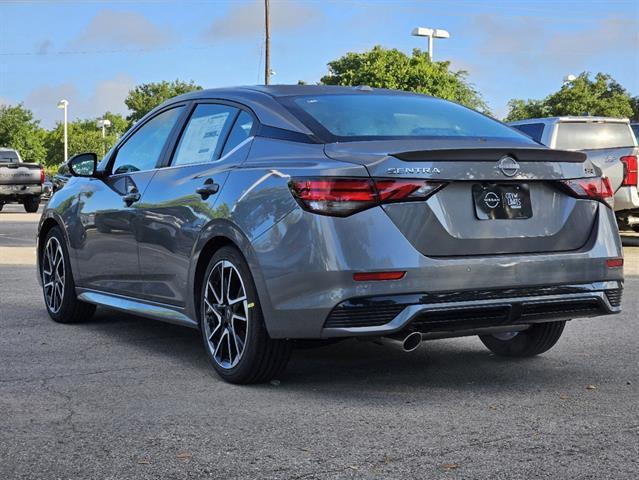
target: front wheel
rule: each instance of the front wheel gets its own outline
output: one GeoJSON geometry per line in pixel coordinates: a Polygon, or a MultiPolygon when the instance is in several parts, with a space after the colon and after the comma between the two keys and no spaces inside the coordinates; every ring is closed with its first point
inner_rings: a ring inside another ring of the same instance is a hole
{"type": "Polygon", "coordinates": [[[271,339],[268,334],[254,283],[248,265],[239,251],[232,247],[222,247],[211,259],[205,274],[201,295],[200,326],[204,345],[210,361],[217,372],[223,379],[231,383],[244,384],[267,382],[283,371],[290,357],[292,346],[290,341],[271,339]]]}
{"type": "Polygon", "coordinates": [[[37,212],[40,204],[40,198],[38,197],[30,197],[28,198],[27,198],[23,201],[23,205],[25,209],[25,211],[29,213],[33,213],[37,212]]]}
{"type": "Polygon", "coordinates": [[[45,304],[49,316],[58,323],[76,323],[90,319],[95,310],[96,306],[78,300],[75,291],[75,287],[68,254],[62,233],[58,227],[54,227],[47,233],[40,259],[40,268],[45,304]]]}
{"type": "Polygon", "coordinates": [[[486,347],[494,353],[501,356],[512,357],[528,357],[537,355],[546,352],[555,345],[561,336],[565,326],[565,321],[554,322],[535,324],[526,330],[518,332],[511,332],[492,335],[480,335],[479,337],[486,347]]]}

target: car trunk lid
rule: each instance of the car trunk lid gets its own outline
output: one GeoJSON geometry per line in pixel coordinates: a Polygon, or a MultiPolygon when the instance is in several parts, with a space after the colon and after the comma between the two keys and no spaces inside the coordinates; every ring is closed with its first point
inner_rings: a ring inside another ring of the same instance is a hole
{"type": "Polygon", "coordinates": [[[599,202],[575,198],[561,188],[561,180],[598,176],[599,172],[580,152],[561,151],[504,141],[483,142],[479,139],[431,140],[352,142],[326,145],[325,150],[328,157],[364,165],[373,178],[416,178],[447,183],[426,201],[392,203],[382,207],[416,249],[428,256],[484,255],[568,251],[579,249],[587,242],[594,225],[599,202]]]}

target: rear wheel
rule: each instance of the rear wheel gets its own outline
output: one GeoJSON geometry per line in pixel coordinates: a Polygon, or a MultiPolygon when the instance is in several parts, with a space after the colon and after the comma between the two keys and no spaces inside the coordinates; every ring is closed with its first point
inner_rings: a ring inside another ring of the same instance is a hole
{"type": "Polygon", "coordinates": [[[95,310],[96,306],[78,300],[75,291],[75,286],[70,266],[69,257],[61,230],[57,227],[53,227],[48,233],[45,239],[40,261],[40,266],[45,304],[49,315],[54,321],[61,323],[76,323],[90,319],[95,310]]]}
{"type": "Polygon", "coordinates": [[[238,250],[232,247],[222,247],[210,261],[204,279],[201,296],[201,313],[200,326],[205,349],[212,364],[219,375],[228,382],[242,384],[267,382],[283,371],[290,357],[292,346],[290,341],[271,339],[266,330],[261,309],[252,277],[248,265],[238,250]]]}
{"type": "Polygon", "coordinates": [[[486,347],[494,353],[501,356],[514,357],[528,357],[544,353],[555,345],[561,336],[565,326],[565,321],[535,324],[526,330],[518,332],[510,332],[506,334],[486,335],[480,335],[479,337],[486,347]]]}
{"type": "Polygon", "coordinates": [[[38,210],[40,203],[40,198],[38,197],[27,197],[23,202],[24,207],[26,212],[30,213],[34,213],[38,210]]]}

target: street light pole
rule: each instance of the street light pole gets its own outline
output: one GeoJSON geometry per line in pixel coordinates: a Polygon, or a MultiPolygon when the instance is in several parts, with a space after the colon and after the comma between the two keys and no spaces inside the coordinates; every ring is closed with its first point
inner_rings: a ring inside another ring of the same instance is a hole
{"type": "Polygon", "coordinates": [[[106,155],[106,144],[105,140],[106,136],[106,129],[107,127],[111,127],[112,123],[109,119],[98,119],[96,123],[96,128],[101,128],[103,143],[103,155],[106,155]]]}
{"type": "Polygon", "coordinates": [[[428,37],[428,50],[429,56],[431,61],[433,61],[433,48],[434,38],[439,38],[443,39],[450,38],[450,35],[448,31],[441,29],[437,29],[421,27],[417,27],[412,30],[411,35],[415,36],[424,37],[428,37]]]}
{"type": "Polygon", "coordinates": [[[265,0],[265,85],[269,85],[270,81],[270,31],[269,20],[270,10],[269,0],[265,0]]]}
{"type": "Polygon", "coordinates": [[[66,99],[62,99],[57,103],[57,108],[63,109],[64,115],[63,131],[64,133],[64,162],[66,163],[68,160],[68,136],[67,132],[68,116],[68,103],[69,103],[66,99]]]}

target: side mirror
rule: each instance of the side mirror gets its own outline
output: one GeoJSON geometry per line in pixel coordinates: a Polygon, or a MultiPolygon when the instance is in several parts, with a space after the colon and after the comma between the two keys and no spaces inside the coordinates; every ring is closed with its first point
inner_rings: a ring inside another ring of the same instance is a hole
{"type": "Polygon", "coordinates": [[[94,153],[83,153],[73,156],[68,162],[69,170],[73,176],[80,177],[91,177],[95,176],[97,165],[97,155],[94,153]]]}

